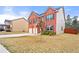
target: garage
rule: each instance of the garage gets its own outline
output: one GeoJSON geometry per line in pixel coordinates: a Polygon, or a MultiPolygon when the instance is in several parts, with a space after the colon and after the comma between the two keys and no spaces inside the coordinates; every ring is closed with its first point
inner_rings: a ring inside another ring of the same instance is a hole
{"type": "Polygon", "coordinates": [[[29,28],[29,33],[32,33],[32,28],[29,28]]]}
{"type": "Polygon", "coordinates": [[[29,33],[37,34],[38,32],[37,33],[37,28],[29,28],[29,33]]]}

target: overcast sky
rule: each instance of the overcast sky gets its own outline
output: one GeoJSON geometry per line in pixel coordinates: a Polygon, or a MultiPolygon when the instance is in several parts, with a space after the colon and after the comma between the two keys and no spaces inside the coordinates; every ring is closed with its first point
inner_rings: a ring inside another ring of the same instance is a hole
{"type": "MultiPolygon", "coordinates": [[[[48,6],[9,6],[11,7],[7,6],[0,6],[0,24],[3,24],[5,19],[9,19],[10,20],[18,18],[25,17],[27,19],[31,12],[34,11],[40,14],[47,10],[48,6]]],[[[66,6],[64,7],[65,9],[65,13],[66,15],[70,14],[72,18],[74,16],[79,16],[79,6],[66,6]]],[[[59,8],[61,6],[54,6],[51,8],[59,8]]]]}

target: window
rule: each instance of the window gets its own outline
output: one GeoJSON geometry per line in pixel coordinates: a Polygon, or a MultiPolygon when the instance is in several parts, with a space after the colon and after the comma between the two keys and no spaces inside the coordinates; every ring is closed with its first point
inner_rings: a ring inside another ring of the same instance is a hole
{"type": "Polygon", "coordinates": [[[50,30],[53,30],[53,26],[50,26],[50,30]]]}
{"type": "Polygon", "coordinates": [[[34,23],[36,24],[37,23],[37,19],[34,19],[34,23]]]}
{"type": "Polygon", "coordinates": [[[48,21],[49,20],[52,20],[54,16],[54,15],[51,14],[46,17],[48,21]]]}
{"type": "Polygon", "coordinates": [[[32,22],[30,19],[29,21],[30,25],[32,22]]]}
{"type": "Polygon", "coordinates": [[[46,30],[50,31],[53,30],[53,26],[46,26],[46,30]]]}
{"type": "Polygon", "coordinates": [[[10,25],[7,25],[7,28],[10,29],[10,25]]]}
{"type": "Polygon", "coordinates": [[[49,30],[49,26],[48,27],[47,25],[46,30],[49,30]]]}

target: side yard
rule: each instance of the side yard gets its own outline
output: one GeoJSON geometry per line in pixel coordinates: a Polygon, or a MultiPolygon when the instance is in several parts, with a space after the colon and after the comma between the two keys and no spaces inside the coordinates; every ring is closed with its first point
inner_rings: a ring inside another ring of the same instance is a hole
{"type": "Polygon", "coordinates": [[[0,43],[6,47],[10,52],[15,53],[29,53],[31,52],[36,53],[34,52],[42,53],[40,52],[45,53],[49,52],[47,53],[54,52],[58,53],[59,51],[60,53],[64,52],[62,53],[67,52],[71,52],[69,53],[75,52],[79,52],[79,33],[78,35],[70,34],[60,34],[62,35],[49,36],[41,35],[35,36],[31,36],[19,37],[15,38],[17,37],[13,38],[4,38],[0,39],[0,43]]]}

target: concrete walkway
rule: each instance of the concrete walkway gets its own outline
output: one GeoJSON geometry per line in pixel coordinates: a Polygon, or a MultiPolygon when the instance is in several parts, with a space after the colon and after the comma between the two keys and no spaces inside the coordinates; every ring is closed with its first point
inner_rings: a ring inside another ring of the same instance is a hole
{"type": "Polygon", "coordinates": [[[21,33],[23,34],[10,34],[4,35],[0,35],[0,38],[5,38],[12,37],[16,37],[27,36],[35,36],[35,34],[25,33],[21,33]]]}
{"type": "Polygon", "coordinates": [[[0,53],[9,53],[9,51],[4,47],[0,44],[0,53]]]}

